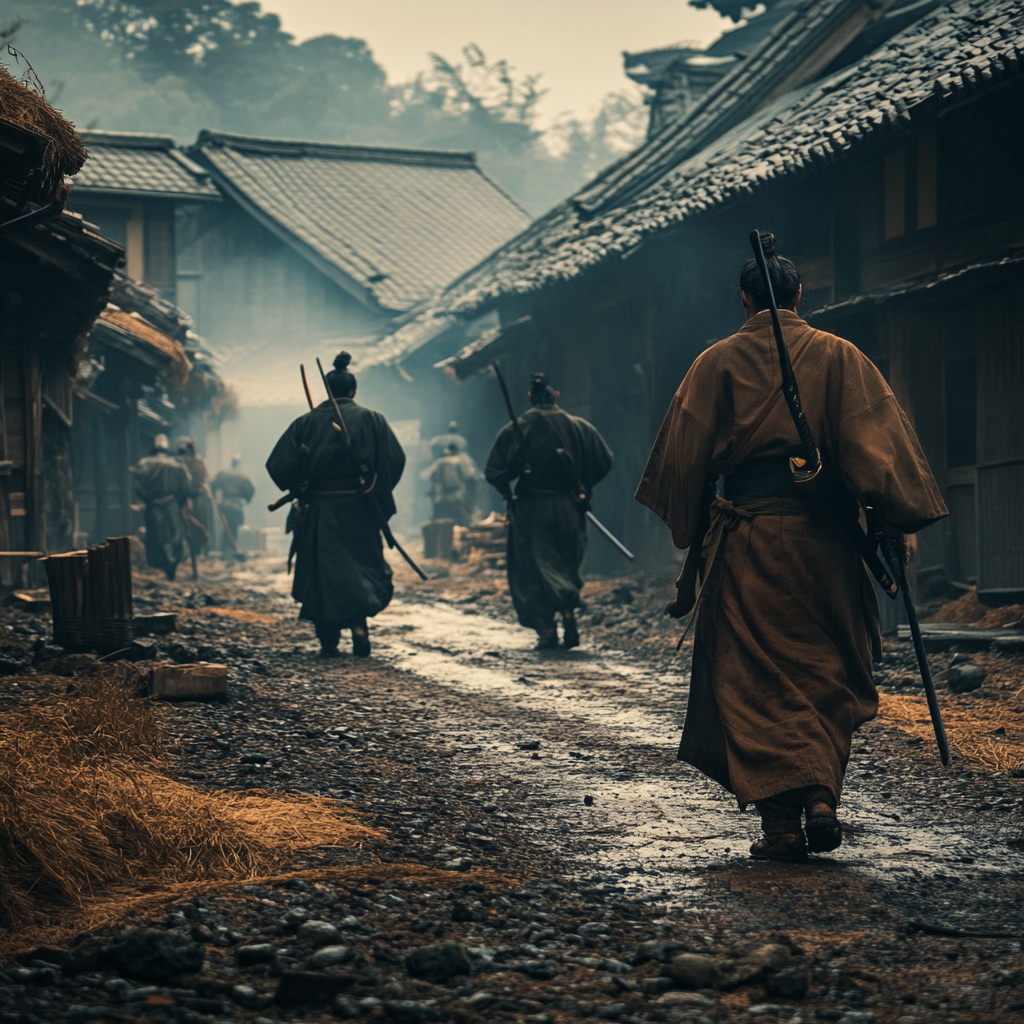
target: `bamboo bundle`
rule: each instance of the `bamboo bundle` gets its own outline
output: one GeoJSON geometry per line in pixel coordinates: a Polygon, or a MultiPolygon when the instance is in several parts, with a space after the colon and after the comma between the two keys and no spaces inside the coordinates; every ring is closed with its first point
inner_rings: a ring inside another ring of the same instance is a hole
{"type": "Polygon", "coordinates": [[[47,572],[52,605],[54,642],[69,652],[95,650],[108,653],[130,647],[133,637],[131,558],[130,538],[108,538],[107,543],[87,550],[53,555],[42,560],[47,572]]]}

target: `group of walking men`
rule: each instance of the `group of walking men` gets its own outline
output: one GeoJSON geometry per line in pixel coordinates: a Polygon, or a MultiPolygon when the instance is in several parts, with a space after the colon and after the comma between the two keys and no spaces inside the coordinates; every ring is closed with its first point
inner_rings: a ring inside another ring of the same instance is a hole
{"type": "Polygon", "coordinates": [[[178,566],[187,553],[191,557],[195,574],[197,558],[210,550],[218,521],[228,547],[237,554],[239,529],[244,521],[244,506],[252,500],[255,490],[252,481],[242,469],[240,455],[232,457],[230,470],[221,470],[210,482],[207,464],[191,438],[181,437],[176,444],[176,454],[172,455],[167,435],[157,434],[154,439],[152,453],[139,461],[131,470],[135,494],[145,505],[145,547],[147,564],[164,572],[169,580],[175,579],[178,566]]]}
{"type": "MultiPolygon", "coordinates": [[[[795,265],[777,252],[774,237],[763,235],[765,263],[810,429],[837,482],[834,494],[796,482],[802,442],[782,394],[780,352],[773,336],[770,292],[753,259],[741,268],[739,293],[747,316],[740,330],[699,355],[678,389],[651,452],[636,498],[667,522],[675,545],[689,554],[667,614],[695,623],[691,683],[679,756],[734,794],[740,807],[756,804],[765,835],[750,848],[753,857],[791,860],[837,849],[843,837],[836,813],[855,729],[878,713],[871,660],[880,656],[877,601],[845,518],[867,507],[892,539],[901,540],[948,514],[909,420],[876,367],[852,343],[809,327],[797,313],[803,289],[795,265]]],[[[274,482],[295,496],[297,566],[292,594],[316,629],[324,656],[337,656],[341,630],[351,630],[355,655],[370,654],[367,620],[387,606],[392,596],[392,573],[384,557],[380,526],[396,511],[392,492],[403,471],[405,455],[383,415],[356,404],[356,382],[343,352],[326,380],[333,397],[291,424],[266,463],[274,482]]],[[[585,515],[595,486],[610,472],[613,454],[593,425],[564,411],[545,374],[530,378],[528,411],[498,432],[484,476],[508,503],[508,581],[519,622],[537,632],[540,649],[558,646],[557,618],[561,617],[563,648],[579,645],[580,569],[587,542],[585,515]]],[[[430,471],[440,491],[457,494],[446,509],[456,519],[467,511],[458,442],[453,439],[430,471]]]]}

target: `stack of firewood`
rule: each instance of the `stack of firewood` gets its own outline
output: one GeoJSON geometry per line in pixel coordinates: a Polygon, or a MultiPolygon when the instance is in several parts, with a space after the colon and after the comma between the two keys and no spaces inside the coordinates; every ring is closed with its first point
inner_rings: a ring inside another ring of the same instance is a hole
{"type": "Polygon", "coordinates": [[[493,511],[487,518],[469,527],[457,529],[457,544],[461,557],[470,560],[480,559],[493,569],[505,568],[506,561],[506,550],[508,526],[505,516],[493,511]]]}

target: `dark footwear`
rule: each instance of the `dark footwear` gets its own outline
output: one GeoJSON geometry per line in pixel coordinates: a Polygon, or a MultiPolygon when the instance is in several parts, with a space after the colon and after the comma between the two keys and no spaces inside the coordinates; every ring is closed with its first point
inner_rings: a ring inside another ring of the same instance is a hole
{"type": "Polygon", "coordinates": [[[369,637],[367,633],[360,633],[353,631],[352,636],[352,641],[353,655],[357,657],[368,657],[371,652],[371,646],[369,637]]]}
{"type": "Polygon", "coordinates": [[[538,631],[538,640],[536,646],[536,650],[546,650],[558,648],[558,636],[556,627],[549,631],[542,632],[538,631]]]}
{"type": "Polygon", "coordinates": [[[340,657],[340,650],[336,647],[331,648],[322,648],[316,657],[323,659],[328,659],[340,657]]]}
{"type": "Polygon", "coordinates": [[[819,805],[812,810],[807,810],[806,823],[806,832],[808,849],[812,853],[825,853],[838,849],[842,843],[842,830],[834,811],[824,805],[819,805]]]}
{"type": "Polygon", "coordinates": [[[563,647],[567,649],[578,647],[580,643],[580,638],[577,624],[574,617],[568,617],[564,619],[563,640],[563,647]]]}
{"type": "Polygon", "coordinates": [[[753,844],[750,848],[750,855],[755,858],[769,860],[802,860],[807,858],[807,845],[803,833],[780,833],[767,835],[753,844]]]}

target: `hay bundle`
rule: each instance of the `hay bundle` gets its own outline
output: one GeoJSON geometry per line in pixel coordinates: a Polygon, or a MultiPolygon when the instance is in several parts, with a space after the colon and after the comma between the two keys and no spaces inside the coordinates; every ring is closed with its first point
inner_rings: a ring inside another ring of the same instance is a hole
{"type": "Polygon", "coordinates": [[[75,694],[49,700],[9,716],[0,746],[0,926],[44,927],[72,913],[82,928],[91,926],[89,907],[116,899],[127,906],[136,896],[188,882],[247,879],[286,869],[297,851],[325,845],[352,847],[379,836],[333,800],[261,791],[232,792],[198,790],[160,774],[161,733],[154,709],[136,697],[131,669],[122,669],[91,679],[75,694]]]}
{"type": "Polygon", "coordinates": [[[1021,627],[1024,622],[1024,605],[1018,604],[991,608],[981,603],[977,596],[976,588],[972,587],[958,598],[945,604],[925,621],[960,623],[976,628],[990,628],[1021,627]]]}
{"type": "MultiPolygon", "coordinates": [[[[1018,694],[1003,701],[993,702],[956,698],[942,698],[941,707],[950,747],[965,761],[992,771],[1008,771],[1024,763],[1024,728],[1021,724],[1024,710],[1024,699],[1018,694]]],[[[888,694],[880,694],[879,719],[892,723],[905,732],[933,745],[934,734],[926,702],[923,698],[888,694]]]]}
{"type": "Polygon", "coordinates": [[[40,177],[40,184],[47,199],[53,197],[62,184],[65,177],[77,174],[89,156],[72,124],[63,117],[39,94],[18,81],[4,66],[0,64],[0,118],[18,127],[46,137],[49,141],[44,152],[44,165],[40,177]]]}

